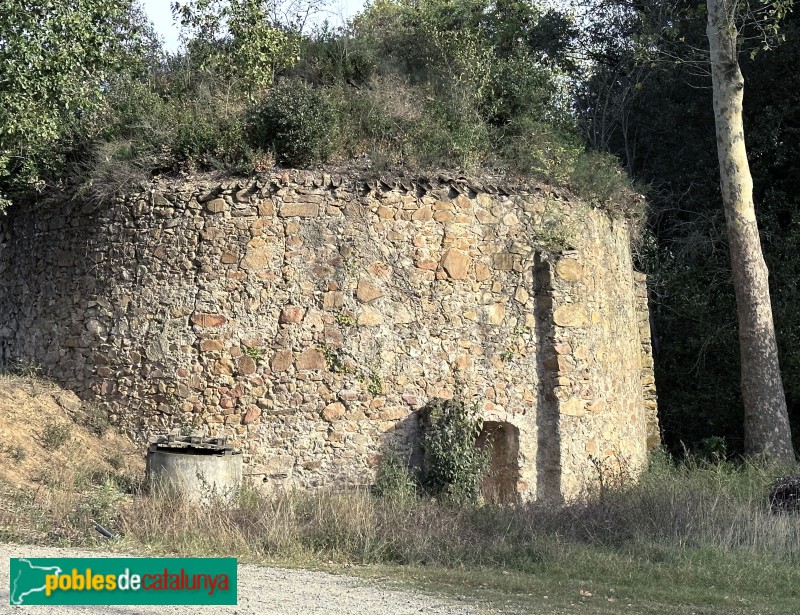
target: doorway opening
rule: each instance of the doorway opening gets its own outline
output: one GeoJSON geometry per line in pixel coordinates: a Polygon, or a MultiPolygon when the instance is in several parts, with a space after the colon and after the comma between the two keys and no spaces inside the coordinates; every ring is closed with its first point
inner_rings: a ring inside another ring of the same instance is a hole
{"type": "Polygon", "coordinates": [[[512,504],[518,501],[518,484],[520,479],[519,462],[519,429],[507,422],[493,421],[485,421],[476,441],[476,446],[482,449],[488,445],[491,451],[490,463],[487,475],[482,484],[482,494],[486,502],[497,504],[512,504]]]}

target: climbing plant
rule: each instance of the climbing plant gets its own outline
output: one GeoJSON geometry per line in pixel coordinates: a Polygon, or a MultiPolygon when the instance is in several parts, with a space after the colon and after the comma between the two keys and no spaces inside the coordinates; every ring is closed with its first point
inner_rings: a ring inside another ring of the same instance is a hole
{"type": "Polygon", "coordinates": [[[468,406],[459,396],[449,400],[441,399],[432,400],[422,411],[428,415],[429,423],[425,429],[422,443],[425,455],[425,460],[421,478],[422,485],[430,494],[438,497],[443,501],[458,504],[463,504],[477,501],[480,491],[481,482],[487,471],[491,452],[486,447],[479,449],[475,444],[483,422],[474,406],[468,406]]]}

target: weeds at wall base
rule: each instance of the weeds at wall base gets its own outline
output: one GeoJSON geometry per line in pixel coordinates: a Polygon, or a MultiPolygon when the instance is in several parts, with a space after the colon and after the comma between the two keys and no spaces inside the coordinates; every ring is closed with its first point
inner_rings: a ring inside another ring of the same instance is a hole
{"type": "MultiPolygon", "coordinates": [[[[167,554],[236,556],[246,561],[308,566],[331,565],[389,566],[402,575],[424,574],[477,588],[486,583],[512,591],[543,592],[556,597],[583,582],[595,595],[669,603],[675,587],[680,588],[682,604],[708,605],[709,613],[792,612],[787,605],[800,599],[800,515],[771,515],[765,496],[774,478],[798,470],[753,464],[711,463],[693,460],[677,465],[667,458],[657,458],[638,483],[610,484],[601,497],[559,508],[533,503],[515,507],[485,506],[444,506],[409,489],[404,499],[362,489],[344,492],[286,492],[267,496],[252,488],[243,489],[235,505],[190,506],[168,490],[147,491],[136,485],[129,495],[114,481],[81,487],[82,495],[60,495],[55,487],[43,487],[38,494],[3,494],[10,505],[0,509],[0,538],[30,541],[33,529],[39,531],[35,541],[167,554]],[[91,522],[102,518],[123,540],[111,545],[93,531],[91,522]],[[22,529],[33,518],[36,526],[26,535],[22,529]]],[[[387,476],[387,493],[399,493],[397,476],[387,476]]]]}

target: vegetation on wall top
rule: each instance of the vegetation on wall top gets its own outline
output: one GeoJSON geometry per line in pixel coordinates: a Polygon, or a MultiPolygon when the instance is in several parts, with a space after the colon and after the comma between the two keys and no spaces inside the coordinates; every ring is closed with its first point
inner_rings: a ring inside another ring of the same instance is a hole
{"type": "MultiPolygon", "coordinates": [[[[575,25],[563,14],[535,3],[437,0],[377,0],[349,24],[335,29],[325,22],[310,31],[302,17],[280,15],[280,4],[265,0],[195,0],[173,3],[173,13],[183,28],[185,47],[178,55],[163,54],[135,5],[95,1],[82,12],[78,32],[96,38],[79,42],[82,49],[97,44],[105,51],[96,57],[58,56],[56,48],[77,49],[60,43],[60,17],[44,3],[35,26],[53,41],[36,40],[10,22],[2,26],[28,45],[14,51],[25,61],[37,61],[39,52],[47,75],[71,65],[70,78],[92,74],[79,98],[75,84],[65,78],[55,79],[38,98],[47,102],[47,110],[31,107],[23,118],[1,118],[2,189],[7,198],[30,189],[67,183],[81,185],[85,194],[100,198],[150,179],[153,174],[183,170],[217,170],[245,174],[274,166],[301,167],[347,161],[379,171],[397,167],[454,169],[473,173],[485,170],[565,186],[597,204],[617,203],[623,211],[642,206],[614,158],[585,146],[566,96],[574,65],[575,25]],[[21,121],[42,125],[35,143],[24,151],[10,146],[25,129],[21,121]]],[[[10,12],[21,10],[21,3],[3,0],[10,12]]],[[[24,97],[9,94],[9,100],[24,103],[24,97]]],[[[308,3],[305,16],[316,7],[308,3]]]]}

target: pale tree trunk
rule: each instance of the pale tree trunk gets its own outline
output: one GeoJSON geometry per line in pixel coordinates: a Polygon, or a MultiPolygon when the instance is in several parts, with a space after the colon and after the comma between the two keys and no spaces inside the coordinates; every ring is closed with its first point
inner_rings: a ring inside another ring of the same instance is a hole
{"type": "Polygon", "coordinates": [[[768,284],[768,272],[762,254],[753,201],[753,186],[745,147],[742,111],[744,80],[738,64],[737,33],[733,18],[737,0],[707,0],[713,99],[722,196],[726,220],[738,317],[741,361],[741,385],[745,418],[745,453],[782,461],[793,461],[794,457],[787,411],[779,364],[768,284]]]}

